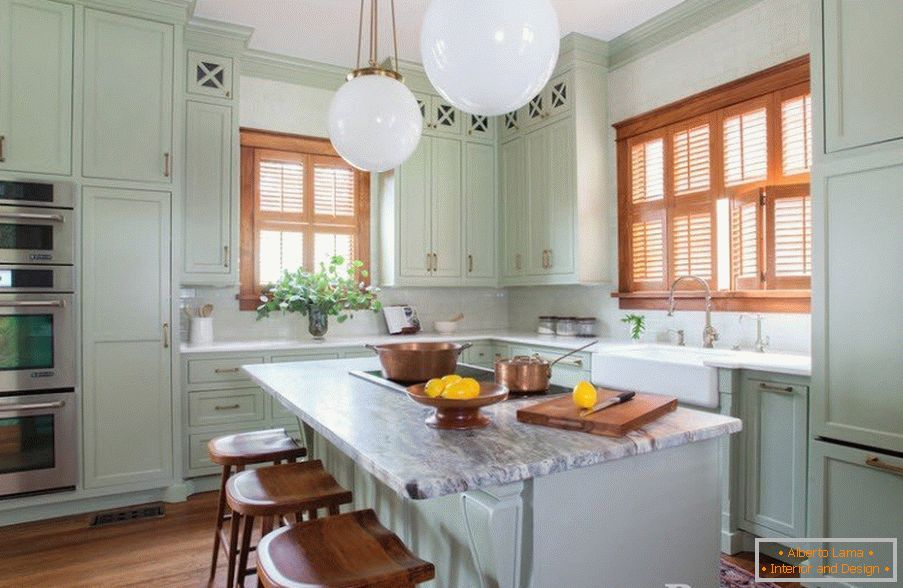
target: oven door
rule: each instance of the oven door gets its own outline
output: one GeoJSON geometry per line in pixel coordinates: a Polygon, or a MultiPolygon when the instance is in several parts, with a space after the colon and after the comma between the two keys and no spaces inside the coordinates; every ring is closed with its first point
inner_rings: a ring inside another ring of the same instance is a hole
{"type": "Polygon", "coordinates": [[[75,392],[52,394],[37,394],[28,396],[0,397],[0,496],[5,496],[72,487],[76,486],[76,421],[75,392]]]}
{"type": "Polygon", "coordinates": [[[73,294],[11,294],[0,294],[0,394],[34,390],[75,387],[75,342],[73,324],[75,313],[73,294]]]}
{"type": "Polygon", "coordinates": [[[18,181],[0,181],[0,204],[10,204],[16,206],[52,207],[63,208],[74,208],[74,185],[68,182],[48,183],[41,183],[18,181]]]}
{"type": "Polygon", "coordinates": [[[0,206],[0,263],[73,264],[74,239],[73,211],[68,209],[45,209],[32,207],[0,206]]]}

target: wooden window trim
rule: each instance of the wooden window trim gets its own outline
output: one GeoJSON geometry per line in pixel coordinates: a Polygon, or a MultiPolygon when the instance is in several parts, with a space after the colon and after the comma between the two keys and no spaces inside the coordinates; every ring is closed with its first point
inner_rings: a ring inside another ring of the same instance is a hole
{"type": "MultiPolygon", "coordinates": [[[[673,279],[672,215],[675,211],[686,212],[705,206],[704,202],[711,202],[713,223],[717,199],[727,198],[730,203],[737,196],[769,187],[809,182],[809,173],[783,176],[781,144],[781,102],[809,92],[809,56],[805,55],[773,67],[614,124],[616,130],[618,203],[619,291],[611,295],[619,299],[620,309],[667,309],[667,288],[673,279]],[[726,187],[724,173],[724,121],[727,116],[750,109],[757,105],[767,106],[768,130],[767,177],[726,187]],[[710,186],[708,190],[676,196],[673,180],[674,133],[704,123],[710,124],[710,186]],[[665,257],[667,263],[663,284],[635,284],[632,279],[631,226],[633,220],[654,215],[653,211],[665,217],[665,257]],[[631,150],[634,145],[659,137],[664,138],[665,180],[665,196],[663,200],[633,204],[631,190],[631,150]]],[[[784,289],[730,290],[732,283],[713,284],[713,300],[714,309],[724,311],[809,312],[811,291],[807,289],[784,289]]],[[[696,298],[681,303],[682,308],[703,309],[703,304],[698,293],[679,292],[679,298],[696,298]]],[[[717,276],[717,235],[713,224],[713,276],[717,276]]],[[[760,267],[774,264],[759,245],[760,267]]],[[[805,286],[800,280],[787,280],[782,284],[787,288],[805,286]]],[[[693,285],[679,288],[693,291],[693,285]]]]}
{"type": "MultiPolygon", "coordinates": [[[[249,128],[240,128],[241,141],[240,178],[241,195],[240,202],[240,290],[237,297],[241,311],[254,311],[260,304],[260,292],[257,276],[258,225],[263,224],[290,226],[292,221],[284,218],[283,213],[259,213],[258,208],[258,192],[255,183],[255,171],[259,152],[275,151],[297,153],[299,158],[311,162],[340,158],[328,139],[288,134],[249,128]]],[[[308,226],[313,225],[338,233],[352,233],[356,235],[356,257],[364,261],[365,269],[370,270],[370,173],[355,170],[355,183],[357,190],[355,206],[358,212],[351,223],[338,221],[332,218],[314,217],[313,206],[306,206],[296,220],[308,226]]],[[[312,186],[314,180],[312,169],[305,169],[305,186],[312,186]]],[[[312,190],[305,189],[305,194],[312,194],[312,190]]],[[[304,259],[308,265],[312,260],[304,259]]],[[[369,277],[363,280],[369,284],[369,277]]]]}

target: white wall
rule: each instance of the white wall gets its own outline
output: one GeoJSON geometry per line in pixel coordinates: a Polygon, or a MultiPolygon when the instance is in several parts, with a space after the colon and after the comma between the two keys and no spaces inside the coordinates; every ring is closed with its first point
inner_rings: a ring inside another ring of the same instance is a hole
{"type": "MultiPolygon", "coordinates": [[[[242,76],[240,80],[240,125],[246,127],[311,136],[327,137],[326,118],[333,91],[258,78],[242,76]]],[[[411,304],[416,307],[425,330],[431,330],[433,321],[449,318],[459,312],[464,312],[461,329],[503,329],[508,326],[507,291],[488,288],[396,288],[383,291],[380,297],[384,304],[411,304]]],[[[255,312],[240,312],[235,297],[239,288],[203,288],[182,289],[182,305],[199,306],[209,302],[214,305],[214,333],[217,340],[276,339],[309,339],[306,319],[295,315],[277,316],[257,321],[255,312]]],[[[330,321],[330,335],[351,335],[386,332],[383,314],[357,313],[354,319],[340,325],[334,320],[330,321]]],[[[182,339],[187,339],[187,321],[183,321],[182,339]]]]}
{"type": "MultiPolygon", "coordinates": [[[[810,52],[809,37],[809,0],[762,0],[743,11],[609,72],[609,121],[616,122],[758,71],[810,52]]],[[[617,289],[617,276],[612,276],[612,284],[591,287],[512,288],[509,292],[509,326],[518,329],[533,329],[539,314],[560,314],[598,317],[601,334],[621,338],[627,337],[620,318],[629,311],[621,311],[610,293],[617,289]]],[[[810,351],[810,315],[769,314],[765,323],[765,332],[770,335],[773,349],[806,352],[810,351]]],[[[678,311],[675,317],[669,319],[663,311],[643,311],[649,321],[649,340],[668,340],[667,329],[685,329],[688,345],[700,345],[703,320],[701,312],[682,312],[678,311]]],[[[721,334],[720,346],[730,346],[739,342],[748,348],[755,339],[754,321],[739,322],[738,313],[716,313],[712,321],[721,334]]],[[[611,193],[616,194],[616,156],[614,148],[614,131],[610,130],[608,161],[611,193]]],[[[617,267],[617,233],[613,231],[610,246],[612,267],[617,267]]],[[[609,212],[609,221],[616,227],[617,211],[615,204],[609,212]]]]}

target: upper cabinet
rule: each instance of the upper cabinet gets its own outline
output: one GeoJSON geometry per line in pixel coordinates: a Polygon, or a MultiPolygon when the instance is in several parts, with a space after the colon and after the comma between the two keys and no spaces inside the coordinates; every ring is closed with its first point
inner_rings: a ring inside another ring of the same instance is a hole
{"type": "Polygon", "coordinates": [[[823,6],[824,46],[824,111],[826,152],[833,152],[903,138],[903,118],[898,115],[903,100],[903,45],[903,3],[896,0],[879,0],[871,2],[861,2],[854,0],[825,0],[823,6]]]}
{"type": "Polygon", "coordinates": [[[502,137],[501,156],[502,176],[500,201],[503,230],[501,247],[502,285],[566,284],[603,282],[610,279],[608,208],[605,180],[605,138],[607,134],[606,85],[604,69],[595,65],[567,62],[558,66],[567,70],[553,78],[542,91],[525,106],[498,119],[502,137]]]}
{"type": "Polygon", "coordinates": [[[0,170],[65,175],[71,172],[71,131],[73,51],[73,6],[46,0],[4,0],[0,5],[0,170]]]}
{"type": "Polygon", "coordinates": [[[83,175],[87,177],[169,183],[173,174],[173,72],[174,30],[171,25],[87,9],[85,13],[83,126],[83,175]]]}
{"type": "Polygon", "coordinates": [[[189,93],[226,99],[233,99],[233,58],[220,56],[194,51],[188,51],[187,72],[188,76],[186,88],[189,93]]]}
{"type": "Polygon", "coordinates": [[[496,268],[496,212],[497,208],[496,193],[495,148],[491,145],[476,143],[464,143],[464,197],[465,269],[465,282],[471,285],[495,285],[497,273],[496,268]]]}

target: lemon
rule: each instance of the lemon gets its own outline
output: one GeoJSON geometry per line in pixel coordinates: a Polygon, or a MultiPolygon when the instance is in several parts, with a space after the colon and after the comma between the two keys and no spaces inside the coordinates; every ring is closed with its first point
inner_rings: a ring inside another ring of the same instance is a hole
{"type": "Polygon", "coordinates": [[[424,391],[427,396],[432,397],[437,397],[441,395],[446,385],[441,381],[443,380],[437,378],[433,378],[426,383],[424,391]]]}
{"type": "Polygon", "coordinates": [[[574,403],[579,407],[586,409],[592,408],[596,404],[598,397],[597,389],[589,382],[585,381],[581,381],[573,388],[572,398],[574,403]]]}
{"type": "Polygon", "coordinates": [[[442,394],[444,398],[456,400],[464,400],[470,398],[466,383],[458,381],[451,384],[446,387],[442,394]]]}
{"type": "Polygon", "coordinates": [[[479,396],[480,392],[480,385],[478,381],[473,378],[463,378],[459,384],[464,386],[469,398],[475,398],[479,396]]]}
{"type": "Polygon", "coordinates": [[[440,379],[446,387],[460,381],[464,378],[456,374],[452,374],[444,376],[440,379]]]}

